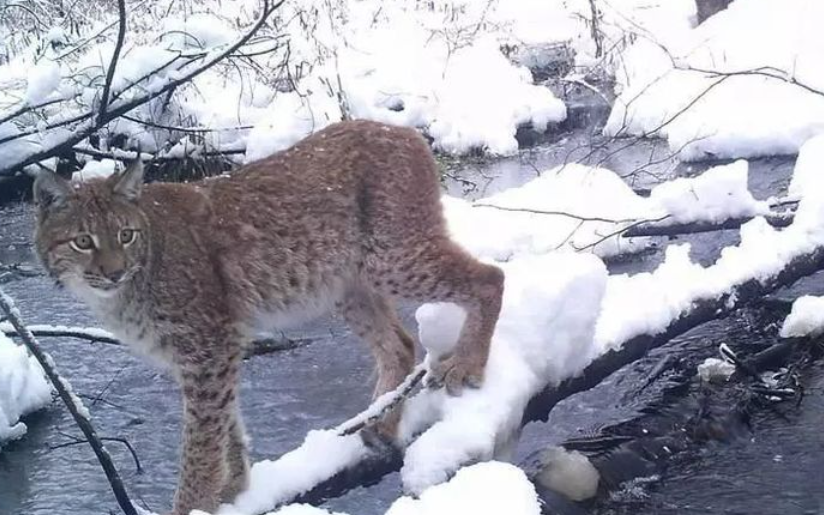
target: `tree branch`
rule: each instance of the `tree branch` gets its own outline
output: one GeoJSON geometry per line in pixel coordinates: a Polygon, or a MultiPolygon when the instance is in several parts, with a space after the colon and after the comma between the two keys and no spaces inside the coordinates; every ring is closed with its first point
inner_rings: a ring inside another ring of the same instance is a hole
{"type": "MultiPolygon", "coordinates": [[[[741,217],[728,219],[721,222],[709,222],[703,221],[678,224],[661,225],[654,223],[647,223],[631,226],[621,233],[621,236],[626,238],[637,237],[664,236],[672,237],[681,235],[736,229],[756,217],[741,217]]],[[[794,219],[794,213],[772,214],[763,217],[772,227],[783,228],[791,225],[794,219]]]]}
{"type": "MultiPolygon", "coordinates": [[[[118,346],[126,346],[113,335],[101,329],[78,327],[39,325],[31,325],[27,329],[33,336],[47,338],[70,338],[82,340],[92,343],[101,343],[118,346]]],[[[291,339],[284,337],[279,339],[273,338],[266,338],[254,340],[246,353],[246,357],[259,356],[296,349],[310,344],[316,340],[312,338],[291,339]]],[[[7,336],[25,338],[13,324],[6,322],[0,322],[0,331],[7,336]]]]}
{"type": "Polygon", "coordinates": [[[119,22],[117,39],[111,60],[107,70],[106,78],[101,98],[98,116],[97,117],[97,126],[103,126],[108,106],[110,91],[116,68],[125,39],[126,25],[126,11],[125,0],[117,0],[119,22]]]}
{"type": "MultiPolygon", "coordinates": [[[[182,74],[174,79],[169,79],[163,86],[152,90],[143,95],[127,100],[111,102],[104,116],[89,120],[76,126],[71,133],[58,139],[50,146],[28,154],[24,153],[0,167],[0,176],[10,176],[27,166],[55,156],[79,143],[95,132],[101,127],[140,106],[188,82],[214,66],[225,58],[237,52],[265,23],[269,16],[286,1],[281,0],[274,4],[268,0],[264,0],[262,12],[257,21],[240,38],[220,52],[209,59],[209,54],[201,54],[176,69],[179,72],[183,72],[187,65],[198,59],[205,59],[198,67],[182,74]]],[[[90,112],[71,118],[78,121],[94,117],[90,112]]],[[[127,85],[122,91],[128,90],[132,85],[127,85]]],[[[177,60],[179,56],[166,65],[177,60]]],[[[10,139],[15,139],[20,136],[16,136],[10,139]]]]}
{"type": "Polygon", "coordinates": [[[120,476],[109,454],[93,426],[88,416],[88,412],[80,400],[75,396],[69,383],[59,375],[50,356],[42,350],[32,333],[25,326],[13,301],[0,288],[0,307],[22,339],[29,352],[36,358],[89,443],[98,459],[105,473],[115,497],[123,512],[127,515],[138,515],[136,510],[127,493],[120,476]]]}

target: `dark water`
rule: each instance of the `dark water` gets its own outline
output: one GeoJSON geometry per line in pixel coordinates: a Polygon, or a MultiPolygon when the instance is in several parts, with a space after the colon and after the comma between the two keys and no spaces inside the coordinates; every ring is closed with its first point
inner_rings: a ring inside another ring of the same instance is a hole
{"type": "MultiPolygon", "coordinates": [[[[663,513],[795,514],[824,513],[824,478],[817,472],[824,460],[824,371],[820,366],[806,371],[807,395],[801,407],[790,414],[788,420],[766,413],[759,416],[751,437],[728,444],[714,444],[689,459],[673,463],[659,480],[620,493],[586,510],[595,514],[663,513]]],[[[333,426],[364,408],[371,394],[371,359],[366,349],[338,321],[331,319],[314,323],[293,335],[314,338],[313,344],[298,349],[249,359],[244,369],[242,403],[255,459],[273,458],[299,445],[308,429],[333,426]]],[[[121,348],[72,340],[47,340],[43,342],[61,370],[87,402],[101,435],[125,438],[134,446],[145,472],[139,475],[129,454],[117,443],[108,444],[130,490],[139,503],[156,511],[168,509],[176,480],[180,405],[175,384],[121,348]]],[[[0,515],[82,515],[118,512],[97,462],[85,444],[62,447],[78,433],[63,407],[56,405],[27,419],[29,433],[23,440],[7,445],[0,453],[0,515]]],[[[771,338],[748,328],[745,319],[706,324],[613,375],[596,388],[563,401],[553,411],[548,423],[527,426],[518,451],[519,460],[540,448],[633,416],[656,397],[655,388],[637,396],[637,387],[661,359],[669,355],[687,356],[696,361],[713,354],[721,341],[771,338]]],[[[462,181],[451,181],[448,189],[474,197],[524,183],[539,170],[579,156],[579,147],[592,148],[593,138],[579,133],[497,162],[462,163],[454,169],[478,184],[472,190],[462,181]]],[[[17,302],[28,322],[96,326],[83,307],[43,277],[31,277],[11,281],[3,287],[17,302]]],[[[626,171],[633,186],[643,188],[666,176],[697,172],[671,160],[636,171],[657,152],[666,151],[652,141],[629,151],[620,163],[603,148],[598,155],[608,167],[626,171]]],[[[25,204],[0,208],[0,263],[31,263],[30,237],[31,212],[25,204]]],[[[326,507],[358,515],[381,515],[401,492],[396,473],[374,487],[355,489],[326,507]]],[[[786,184],[792,165],[791,159],[778,158],[752,163],[751,187],[761,198],[778,193],[786,184]]],[[[722,246],[737,243],[736,230],[717,234],[691,236],[694,257],[705,263],[713,262],[722,246]]],[[[633,261],[612,265],[612,272],[636,272],[652,269],[661,261],[660,251],[633,261]]],[[[820,282],[812,281],[806,290],[821,294],[820,282]]],[[[405,321],[412,326],[411,308],[405,311],[405,321]]]]}

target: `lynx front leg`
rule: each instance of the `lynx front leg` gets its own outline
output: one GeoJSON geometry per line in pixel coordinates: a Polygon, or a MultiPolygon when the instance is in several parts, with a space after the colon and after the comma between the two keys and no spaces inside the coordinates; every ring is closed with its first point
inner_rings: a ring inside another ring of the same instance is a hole
{"type": "Polygon", "coordinates": [[[482,382],[490,348],[491,340],[500,312],[503,292],[503,272],[497,267],[479,262],[445,236],[422,243],[420,252],[412,257],[401,257],[391,265],[397,286],[391,294],[424,302],[452,302],[466,309],[467,316],[454,351],[433,366],[430,384],[436,386],[444,385],[450,394],[459,395],[464,386],[479,387],[482,382]]]}
{"type": "MultiPolygon", "coordinates": [[[[397,317],[395,310],[388,299],[366,286],[359,285],[350,289],[340,307],[341,313],[354,333],[368,343],[376,360],[378,377],[373,396],[375,398],[397,387],[413,369],[415,361],[415,341],[404,329],[397,317]]],[[[395,437],[400,415],[399,407],[385,417],[383,421],[374,428],[380,438],[391,440],[395,437]]]]}
{"type": "Polygon", "coordinates": [[[233,411],[234,414],[229,429],[229,443],[227,449],[227,458],[228,474],[225,485],[221,493],[220,498],[221,502],[229,503],[233,501],[237,495],[246,489],[249,483],[249,465],[247,449],[247,438],[241,416],[237,406],[233,411]]]}
{"type": "Polygon", "coordinates": [[[216,364],[210,361],[191,368],[182,370],[180,376],[184,397],[184,420],[182,458],[179,483],[174,502],[173,515],[186,515],[195,508],[212,513],[218,506],[231,470],[228,458],[231,448],[231,431],[236,412],[237,381],[236,366],[229,364],[216,364]],[[226,378],[218,379],[222,374],[226,378]]]}

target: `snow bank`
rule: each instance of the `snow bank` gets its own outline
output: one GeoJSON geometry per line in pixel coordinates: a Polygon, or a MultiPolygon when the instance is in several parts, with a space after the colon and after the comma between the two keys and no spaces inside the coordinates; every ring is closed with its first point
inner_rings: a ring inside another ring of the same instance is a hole
{"type": "Polygon", "coordinates": [[[653,189],[650,198],[639,197],[616,173],[606,169],[570,164],[547,171],[522,186],[474,202],[452,197],[442,198],[451,236],[465,248],[477,256],[502,261],[521,255],[542,254],[561,249],[591,252],[601,257],[637,252],[647,247],[651,240],[642,238],[627,239],[620,237],[621,230],[638,221],[663,219],[660,224],[696,222],[720,222],[733,217],[755,216],[769,212],[769,204],[754,199],[747,186],[748,165],[744,160],[728,165],[717,166],[694,178],[682,178],[661,184],[653,189]]]}
{"type": "Polygon", "coordinates": [[[810,296],[802,296],[794,301],[791,312],[785,320],[780,331],[781,338],[817,336],[824,333],[824,297],[810,296]]]}
{"type": "Polygon", "coordinates": [[[34,358],[29,357],[24,347],[16,345],[7,337],[0,332],[0,446],[6,441],[21,438],[27,431],[26,425],[19,420],[22,416],[42,408],[49,404],[52,400],[51,389],[41,368],[34,358]]]}
{"type": "MultiPolygon", "coordinates": [[[[502,266],[506,279],[502,311],[495,331],[484,383],[481,389],[466,391],[459,397],[451,397],[441,390],[425,390],[406,403],[401,430],[403,437],[411,438],[435,418],[440,419],[416,439],[407,449],[401,474],[405,487],[416,494],[449,478],[459,464],[507,456],[519,431],[522,413],[529,399],[547,384],[554,384],[581,371],[596,355],[592,346],[594,327],[606,284],[607,271],[597,257],[570,253],[554,253],[545,255],[520,257],[502,266]]],[[[464,316],[462,310],[453,304],[428,304],[417,311],[421,343],[436,356],[452,348],[456,342],[464,316]]]]}
{"type": "Polygon", "coordinates": [[[824,131],[824,96],[778,79],[749,73],[754,70],[790,78],[824,92],[824,73],[819,65],[824,36],[816,20],[824,19],[824,3],[817,0],[786,0],[778,10],[772,0],[739,0],[695,29],[675,32],[665,39],[654,37],[641,38],[627,50],[617,76],[620,93],[605,130],[608,135],[658,135],[668,139],[670,147],[686,161],[711,157],[730,158],[795,153],[807,139],[824,131]],[[742,75],[723,77],[695,70],[738,74],[742,75]]]}

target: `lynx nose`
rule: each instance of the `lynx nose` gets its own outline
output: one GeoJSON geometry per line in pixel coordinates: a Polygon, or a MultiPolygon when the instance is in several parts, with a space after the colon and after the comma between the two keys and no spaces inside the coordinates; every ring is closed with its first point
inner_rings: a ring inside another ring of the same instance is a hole
{"type": "Polygon", "coordinates": [[[125,275],[125,271],[123,270],[116,270],[105,274],[106,278],[110,280],[111,282],[116,283],[120,282],[123,278],[125,275]]]}

